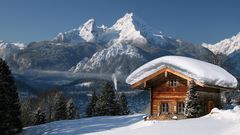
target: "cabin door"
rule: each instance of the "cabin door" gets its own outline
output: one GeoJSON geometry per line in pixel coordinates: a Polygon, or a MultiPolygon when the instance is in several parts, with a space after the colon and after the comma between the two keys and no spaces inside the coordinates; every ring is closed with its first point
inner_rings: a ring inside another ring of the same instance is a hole
{"type": "Polygon", "coordinates": [[[214,107],[214,105],[213,101],[208,101],[208,112],[209,114],[214,107]]]}

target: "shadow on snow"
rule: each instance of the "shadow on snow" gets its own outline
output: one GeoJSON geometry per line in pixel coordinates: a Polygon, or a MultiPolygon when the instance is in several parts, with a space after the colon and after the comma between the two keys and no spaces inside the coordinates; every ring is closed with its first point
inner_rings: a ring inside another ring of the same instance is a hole
{"type": "Polygon", "coordinates": [[[66,120],[53,122],[41,125],[29,127],[24,128],[22,135],[37,135],[52,134],[63,135],[82,134],[104,131],[106,130],[110,130],[114,128],[124,127],[142,120],[142,115],[130,115],[126,116],[106,116],[98,117],[86,118],[75,120],[66,120]]]}

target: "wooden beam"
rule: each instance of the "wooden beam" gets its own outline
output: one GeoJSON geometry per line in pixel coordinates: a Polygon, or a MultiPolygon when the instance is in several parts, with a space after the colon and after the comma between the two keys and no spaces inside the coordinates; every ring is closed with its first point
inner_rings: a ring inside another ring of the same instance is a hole
{"type": "Polygon", "coordinates": [[[170,68],[167,68],[166,71],[171,73],[182,78],[187,80],[190,81],[193,79],[181,73],[170,68]]]}
{"type": "Polygon", "coordinates": [[[152,104],[153,106],[152,99],[152,88],[150,88],[150,117],[152,114],[152,107],[153,109],[152,104]]]}
{"type": "Polygon", "coordinates": [[[140,81],[138,82],[137,82],[132,85],[131,84],[131,88],[135,88],[142,84],[142,82],[140,81]]]}
{"type": "Polygon", "coordinates": [[[228,91],[235,90],[237,90],[233,88],[229,88],[218,86],[210,85],[203,83],[199,81],[195,81],[197,80],[194,81],[196,85],[203,87],[207,87],[216,89],[228,91]]]}
{"type": "Polygon", "coordinates": [[[144,88],[146,88],[147,84],[146,81],[142,84],[144,84],[144,88]]]}
{"type": "Polygon", "coordinates": [[[163,73],[167,74],[165,73],[168,72],[180,77],[189,81],[190,81],[193,79],[179,72],[169,68],[170,67],[165,67],[167,68],[164,68],[158,71],[153,74],[150,75],[135,83],[130,86],[133,88],[135,88],[147,81],[152,79],[157,76],[163,73]]]}
{"type": "Polygon", "coordinates": [[[207,87],[221,90],[226,91],[238,90],[235,88],[228,88],[219,86],[209,85],[208,84],[204,84],[203,88],[204,87],[207,87]]]}
{"type": "Polygon", "coordinates": [[[187,81],[187,85],[189,88],[190,84],[190,81],[187,81]]]}
{"type": "Polygon", "coordinates": [[[194,81],[196,85],[198,85],[202,87],[205,87],[205,84],[199,81],[194,81]]]}
{"type": "Polygon", "coordinates": [[[163,72],[166,74],[164,74],[165,78],[166,78],[168,74],[167,75],[167,71],[163,72]]]}
{"type": "Polygon", "coordinates": [[[168,68],[164,68],[160,70],[153,74],[148,76],[137,82],[131,85],[132,88],[135,88],[140,85],[146,81],[151,79],[157,76],[166,70],[168,68]]]}

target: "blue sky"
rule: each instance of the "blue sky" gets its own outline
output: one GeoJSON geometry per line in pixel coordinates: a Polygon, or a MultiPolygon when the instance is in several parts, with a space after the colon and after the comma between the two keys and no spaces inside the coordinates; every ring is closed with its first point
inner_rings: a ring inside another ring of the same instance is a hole
{"type": "Polygon", "coordinates": [[[240,32],[240,0],[0,0],[0,38],[1,40],[17,42],[18,41],[24,42],[37,41],[52,39],[57,33],[77,27],[89,19],[93,17],[98,25],[104,24],[110,26],[119,18],[123,16],[127,12],[132,12],[136,15],[144,20],[148,24],[169,36],[198,44],[203,42],[214,43],[219,41],[225,38],[230,37],[240,32]]]}

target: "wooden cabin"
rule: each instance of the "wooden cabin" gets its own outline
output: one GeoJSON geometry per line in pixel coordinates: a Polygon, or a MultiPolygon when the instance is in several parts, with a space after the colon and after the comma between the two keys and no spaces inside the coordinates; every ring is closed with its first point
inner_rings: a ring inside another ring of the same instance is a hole
{"type": "Polygon", "coordinates": [[[150,114],[149,119],[157,119],[161,120],[172,119],[182,119],[186,118],[184,115],[184,111],[186,95],[190,85],[190,82],[194,84],[194,89],[198,91],[199,97],[201,103],[202,111],[203,109],[202,115],[205,115],[209,113],[213,107],[221,108],[221,92],[228,90],[233,90],[233,88],[214,85],[204,83],[201,81],[191,77],[176,70],[170,66],[166,66],[158,70],[154,73],[147,76],[131,84],[131,88],[137,89],[150,90],[150,114]]]}

